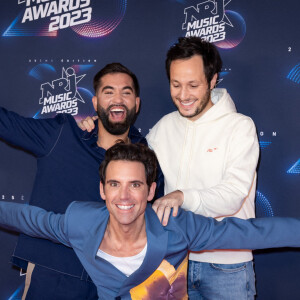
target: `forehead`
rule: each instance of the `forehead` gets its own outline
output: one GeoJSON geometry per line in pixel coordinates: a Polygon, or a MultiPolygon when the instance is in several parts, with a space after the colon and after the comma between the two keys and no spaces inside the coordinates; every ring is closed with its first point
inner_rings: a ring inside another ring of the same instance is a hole
{"type": "Polygon", "coordinates": [[[116,87],[120,87],[129,86],[133,89],[134,87],[132,78],[127,74],[125,73],[111,73],[103,76],[100,80],[100,87],[109,86],[116,87]]]}
{"type": "Polygon", "coordinates": [[[198,55],[195,55],[187,59],[178,59],[171,62],[170,69],[170,79],[173,80],[179,80],[179,79],[184,77],[189,79],[204,78],[205,78],[204,66],[202,56],[198,55]]]}
{"type": "Polygon", "coordinates": [[[109,180],[127,181],[138,180],[144,182],[146,182],[145,168],[143,163],[136,161],[116,160],[114,161],[110,161],[107,166],[106,171],[106,181],[109,180]]]}

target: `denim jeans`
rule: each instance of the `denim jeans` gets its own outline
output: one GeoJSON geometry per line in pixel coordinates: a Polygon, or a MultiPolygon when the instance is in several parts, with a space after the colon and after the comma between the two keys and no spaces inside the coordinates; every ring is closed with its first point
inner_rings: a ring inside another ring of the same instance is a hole
{"type": "Polygon", "coordinates": [[[219,264],[205,263],[193,261],[189,260],[188,283],[188,294],[190,300],[246,300],[253,300],[256,294],[255,285],[255,276],[252,262],[253,261],[235,264],[219,264]]]}

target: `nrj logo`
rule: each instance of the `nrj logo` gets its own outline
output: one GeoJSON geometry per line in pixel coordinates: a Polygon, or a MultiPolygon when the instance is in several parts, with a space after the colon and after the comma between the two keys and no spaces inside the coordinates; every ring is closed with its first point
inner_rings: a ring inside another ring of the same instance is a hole
{"type": "Polygon", "coordinates": [[[22,19],[21,23],[31,22],[37,20],[45,18],[50,18],[50,24],[49,22],[48,32],[50,32],[89,22],[91,20],[92,8],[90,5],[90,0],[62,0],[58,1],[42,0],[18,0],[18,4],[25,4],[26,7],[22,19]]]}
{"type": "Polygon", "coordinates": [[[226,39],[225,24],[232,25],[225,13],[225,6],[232,0],[210,0],[198,3],[196,7],[192,6],[188,7],[184,9],[185,21],[182,26],[182,30],[186,30],[186,37],[190,36],[194,36],[201,37],[206,40],[210,42],[214,42],[226,39]]]}
{"type": "Polygon", "coordinates": [[[39,104],[43,105],[42,109],[41,114],[58,113],[66,113],[74,115],[78,115],[78,101],[85,103],[77,89],[77,85],[80,80],[86,75],[76,76],[75,70],[71,67],[66,69],[62,68],[62,77],[52,81],[41,84],[42,97],[39,100],[39,104]]]}
{"type": "Polygon", "coordinates": [[[19,7],[23,9],[7,28],[2,35],[7,37],[24,36],[50,36],[55,37],[59,35],[59,30],[69,28],[80,36],[90,38],[100,38],[109,34],[119,26],[125,14],[127,6],[127,0],[75,0],[18,0],[19,7]]]}
{"type": "Polygon", "coordinates": [[[199,37],[212,43],[216,43],[217,46],[223,48],[231,48],[237,46],[243,38],[245,34],[245,23],[242,17],[238,13],[224,9],[232,0],[208,0],[206,1],[202,1],[193,6],[186,7],[184,10],[185,19],[181,29],[185,32],[185,37],[194,36],[199,37]]]}

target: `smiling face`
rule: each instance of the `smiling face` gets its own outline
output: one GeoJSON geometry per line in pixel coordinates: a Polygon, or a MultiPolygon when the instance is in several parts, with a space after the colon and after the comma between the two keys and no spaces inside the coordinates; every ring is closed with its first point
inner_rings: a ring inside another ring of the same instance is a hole
{"type": "Polygon", "coordinates": [[[213,78],[209,84],[207,82],[204,71],[203,60],[200,55],[195,55],[187,59],[180,59],[172,61],[170,68],[170,90],[173,101],[179,112],[182,116],[194,121],[198,119],[213,106],[210,97],[210,90],[215,86],[217,78],[217,74],[214,75],[213,78]]]}
{"type": "Polygon", "coordinates": [[[110,161],[107,166],[106,171],[105,186],[100,182],[100,192],[102,199],[106,200],[106,205],[110,215],[110,222],[119,226],[129,226],[132,228],[140,228],[145,221],[144,216],[145,210],[147,205],[147,201],[151,201],[154,196],[156,184],[153,182],[149,189],[146,180],[145,168],[142,162],[134,161],[117,160],[115,161],[110,161]]]}
{"type": "Polygon", "coordinates": [[[136,96],[132,79],[128,74],[122,73],[110,73],[102,77],[100,83],[96,96],[92,99],[94,107],[105,129],[110,133],[114,135],[120,135],[125,133],[133,123],[139,108],[140,102],[140,98],[136,96]]]}

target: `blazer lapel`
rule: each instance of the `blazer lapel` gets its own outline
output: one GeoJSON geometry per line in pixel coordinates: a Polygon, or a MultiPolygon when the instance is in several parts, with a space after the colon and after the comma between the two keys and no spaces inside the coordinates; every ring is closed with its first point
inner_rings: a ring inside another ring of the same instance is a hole
{"type": "Polygon", "coordinates": [[[97,256],[97,252],[104,235],[109,217],[109,212],[105,209],[102,211],[101,220],[100,222],[95,222],[95,226],[89,229],[89,233],[85,240],[83,250],[85,259],[89,260],[89,263],[95,266],[90,276],[96,285],[111,295],[122,295],[123,297],[128,294],[131,289],[145,281],[149,277],[152,275],[159,266],[166,255],[168,242],[168,232],[164,230],[151,206],[148,205],[145,212],[147,243],[147,250],[146,255],[142,264],[138,270],[134,272],[131,276],[127,277],[120,271],[107,261],[97,256]],[[105,287],[109,286],[109,290],[105,287]]]}
{"type": "Polygon", "coordinates": [[[137,286],[143,282],[154,273],[159,266],[166,255],[167,251],[168,239],[168,232],[164,230],[157,217],[155,213],[152,209],[150,205],[148,205],[145,214],[146,223],[147,243],[147,250],[146,255],[142,264],[139,269],[135,271],[132,275],[125,279],[121,287],[118,296],[123,295],[128,293],[133,287],[137,286]]]}
{"type": "Polygon", "coordinates": [[[102,215],[99,215],[100,221],[96,222],[94,227],[90,228],[84,244],[85,244],[83,251],[87,260],[89,260],[89,263],[95,267],[89,275],[95,284],[97,286],[105,289],[107,293],[113,295],[117,294],[123,281],[127,278],[124,274],[107,261],[97,256],[97,252],[104,236],[108,221],[109,217],[109,214],[106,208],[102,210],[102,215]],[[106,289],[107,286],[110,289],[106,289]]]}

